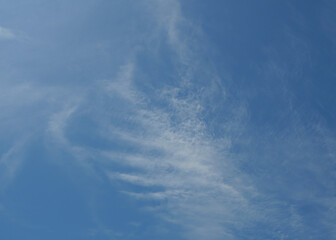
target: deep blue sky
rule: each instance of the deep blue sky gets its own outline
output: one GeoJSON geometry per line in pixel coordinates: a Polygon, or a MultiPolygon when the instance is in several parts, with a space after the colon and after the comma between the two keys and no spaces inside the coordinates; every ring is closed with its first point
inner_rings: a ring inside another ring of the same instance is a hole
{"type": "Polygon", "coordinates": [[[205,0],[0,0],[0,239],[47,239],[144,240],[152,239],[235,240],[336,239],[336,67],[336,1],[205,0]]]}

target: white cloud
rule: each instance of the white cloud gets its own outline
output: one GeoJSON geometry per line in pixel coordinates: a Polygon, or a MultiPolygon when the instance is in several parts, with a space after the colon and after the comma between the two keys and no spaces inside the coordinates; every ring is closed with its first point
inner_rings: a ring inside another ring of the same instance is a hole
{"type": "Polygon", "coordinates": [[[0,26],[0,40],[3,39],[13,39],[15,38],[15,34],[10,30],[0,26]]]}
{"type": "MultiPolygon", "coordinates": [[[[127,172],[116,172],[112,170],[105,170],[109,178],[113,181],[118,180],[148,188],[148,192],[133,192],[126,190],[121,190],[128,195],[140,199],[168,200],[168,205],[154,211],[168,221],[184,226],[190,238],[205,239],[216,239],[220,236],[230,235],[230,225],[235,225],[247,224],[248,220],[252,215],[257,218],[256,213],[246,196],[255,194],[253,187],[246,181],[246,177],[236,169],[232,160],[229,156],[230,138],[214,139],[208,131],[206,124],[202,119],[203,109],[201,101],[191,95],[181,97],[182,88],[174,88],[174,91],[162,89],[161,99],[169,109],[152,107],[149,99],[143,101],[144,94],[137,90],[128,78],[128,90],[123,84],[123,90],[126,94],[119,94],[119,102],[129,101],[129,93],[132,88],[132,105],[128,105],[129,110],[126,114],[121,112],[119,117],[127,122],[126,127],[120,127],[112,123],[108,126],[100,126],[105,129],[105,136],[112,141],[121,141],[135,150],[126,152],[115,151],[101,151],[101,158],[129,167],[135,170],[127,172]],[[151,187],[158,187],[162,190],[152,191],[151,187]],[[141,96],[138,102],[136,96],[141,96]],[[127,128],[129,124],[133,128],[127,128]]],[[[110,87],[107,92],[112,97],[116,97],[113,92],[121,90],[115,83],[108,86],[117,86],[114,91],[110,87]]]]}
{"type": "MultiPolygon", "coordinates": [[[[157,16],[173,50],[177,53],[176,63],[186,70],[179,70],[177,85],[159,89],[156,96],[164,104],[163,108],[151,103],[152,96],[138,89],[134,83],[136,66],[135,62],[131,61],[122,67],[115,81],[105,80],[102,87],[91,91],[98,92],[105,102],[111,103],[108,109],[99,109],[100,117],[106,118],[97,120],[102,135],[108,141],[121,142],[132,150],[126,151],[119,149],[109,151],[107,150],[90,149],[72,144],[66,137],[64,133],[69,117],[74,113],[75,108],[70,107],[54,115],[49,122],[49,133],[78,158],[86,158],[88,155],[96,160],[94,169],[102,169],[111,181],[121,181],[140,186],[147,187],[147,192],[132,192],[126,187],[120,191],[137,199],[165,200],[167,204],[154,210],[164,219],[184,227],[189,239],[217,239],[224,236],[232,240],[231,231],[233,227],[238,228],[242,225],[247,225],[251,217],[258,218],[256,212],[246,196],[255,195],[255,190],[246,178],[236,167],[229,153],[231,142],[230,138],[213,138],[206,123],[203,119],[206,108],[206,101],[219,91],[222,95],[222,88],[215,87],[199,93],[192,91],[200,81],[197,77],[198,71],[210,78],[202,80],[202,84],[213,86],[219,80],[215,73],[203,66],[202,70],[196,70],[199,63],[197,59],[203,57],[192,51],[192,40],[183,35],[179,29],[181,23],[185,21],[181,15],[178,1],[158,1],[156,6],[159,11],[157,16]],[[121,172],[115,170],[110,167],[111,162],[126,166],[129,171],[121,172]],[[78,157],[78,151],[84,154],[78,157]],[[153,187],[160,189],[154,191],[153,187]]],[[[97,107],[90,112],[90,117],[95,118],[97,107]]],[[[76,109],[87,108],[84,104],[78,104],[76,109]]],[[[231,122],[227,122],[227,132],[231,131],[231,122]]],[[[220,101],[224,98],[220,94],[220,101]]]]}
{"type": "MultiPolygon", "coordinates": [[[[0,85],[0,113],[2,140],[3,142],[12,143],[12,147],[6,152],[2,154],[0,161],[0,187],[6,188],[16,177],[25,159],[26,148],[29,147],[29,140],[39,138],[44,132],[48,120],[48,116],[54,112],[67,99],[65,90],[56,87],[40,86],[31,82],[25,81],[9,81],[5,79],[0,85]]],[[[57,123],[61,125],[61,119],[58,123],[55,119],[52,126],[53,131],[57,132],[57,123]]],[[[58,132],[60,139],[61,134],[58,132]]]]}
{"type": "Polygon", "coordinates": [[[137,94],[135,90],[132,85],[132,80],[134,72],[135,67],[133,62],[131,62],[126,65],[121,67],[120,71],[117,77],[116,81],[111,82],[111,81],[106,80],[105,83],[106,90],[111,94],[115,94],[129,101],[134,103],[137,99],[136,94],[137,94]]]}
{"type": "Polygon", "coordinates": [[[69,143],[64,135],[65,128],[68,120],[75,111],[77,107],[78,106],[69,106],[71,107],[67,107],[61,111],[53,114],[50,119],[49,121],[48,128],[48,132],[50,132],[55,139],[59,142],[66,145],[69,143]]]}
{"type": "Polygon", "coordinates": [[[6,188],[15,178],[22,165],[23,161],[23,156],[24,146],[27,140],[28,139],[22,139],[19,141],[14,145],[5,153],[1,156],[0,161],[0,187],[2,188],[6,188]]]}

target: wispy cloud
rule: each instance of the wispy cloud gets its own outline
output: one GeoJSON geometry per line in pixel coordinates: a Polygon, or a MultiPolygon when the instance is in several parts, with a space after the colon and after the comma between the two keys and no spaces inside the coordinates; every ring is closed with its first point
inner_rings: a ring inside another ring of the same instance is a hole
{"type": "MultiPolygon", "coordinates": [[[[118,79],[107,85],[107,93],[114,99],[119,96],[117,100],[122,106],[127,106],[128,110],[120,112],[118,117],[126,122],[126,126],[122,127],[109,122],[108,132],[103,135],[112,141],[121,141],[133,151],[101,151],[101,157],[134,170],[119,173],[105,168],[108,177],[113,181],[120,180],[135,185],[147,187],[148,191],[136,192],[125,189],[120,191],[139,200],[164,200],[168,204],[155,209],[148,207],[167,221],[183,226],[186,231],[186,236],[191,239],[216,239],[225,236],[229,239],[233,239],[232,230],[248,224],[250,218],[259,219],[258,213],[249,201],[248,196],[253,196],[257,194],[247,177],[236,168],[230,153],[231,141],[229,137],[216,138],[212,136],[207,123],[203,120],[206,111],[212,111],[206,108],[214,95],[220,96],[216,100],[223,101],[223,88],[207,88],[207,91],[195,92],[194,89],[202,86],[202,81],[197,77],[200,54],[192,50],[194,41],[181,33],[180,29],[184,24],[191,26],[181,15],[179,1],[166,2],[162,1],[155,1],[159,23],[167,36],[170,46],[177,54],[176,61],[180,64],[177,85],[160,89],[156,95],[164,107],[159,107],[151,103],[152,97],[137,88],[133,81],[137,76],[133,74],[135,62],[130,63],[121,69],[118,79]]],[[[209,77],[205,81],[211,85],[218,83],[218,76],[204,65],[202,74],[209,77]]],[[[232,123],[228,121],[225,128],[228,132],[237,130],[232,128],[232,123]]],[[[241,115],[244,113],[236,113],[231,115],[241,115]]]]}
{"type": "MultiPolygon", "coordinates": [[[[204,57],[195,39],[202,38],[201,31],[183,17],[179,1],[149,1],[160,30],[156,34],[163,34],[170,48],[175,54],[173,58],[175,69],[173,83],[151,92],[139,88],[138,70],[142,67],[137,62],[137,54],[122,67],[114,80],[104,80],[88,87],[86,97],[74,104],[65,104],[63,109],[54,113],[49,119],[47,133],[78,160],[89,160],[80,162],[97,175],[103,173],[111,182],[118,181],[126,183],[119,188],[121,192],[140,201],[149,201],[146,209],[160,216],[165,220],[183,227],[186,237],[190,239],[238,239],[240,235],[247,239],[251,239],[246,233],[236,234],[244,229],[260,228],[258,224],[271,227],[266,232],[277,239],[285,239],[284,232],[285,227],[289,232],[304,231],[305,227],[302,215],[295,205],[304,198],[312,202],[319,200],[310,196],[310,189],[303,189],[304,181],[295,175],[299,170],[322,179],[323,168],[318,167],[316,152],[308,151],[310,156],[305,153],[314,146],[313,135],[309,135],[296,120],[289,130],[281,135],[271,133],[260,140],[252,130],[241,136],[247,112],[243,103],[227,103],[227,93],[222,80],[210,63],[203,61],[204,57]],[[123,147],[104,148],[104,150],[93,147],[82,146],[73,142],[67,138],[67,131],[71,131],[71,124],[77,121],[76,114],[84,112],[97,126],[96,134],[109,144],[123,147]],[[243,149],[239,155],[232,154],[232,146],[236,140],[233,136],[238,138],[243,149]],[[214,125],[206,116],[217,113],[219,106],[222,114],[214,125]],[[266,188],[276,185],[277,193],[272,192],[266,188]],[[160,207],[154,207],[149,202],[160,201],[160,207]],[[141,186],[142,191],[135,191],[133,185],[141,186]],[[192,36],[183,33],[185,28],[192,32],[192,36]],[[291,200],[284,200],[276,194],[282,194],[291,200]],[[262,154],[256,152],[262,143],[262,154]],[[254,171],[260,171],[262,176],[255,176],[254,171]],[[290,180],[294,189],[287,189],[290,180]],[[239,163],[250,169],[241,169],[239,163]],[[286,174],[280,172],[278,168],[284,170],[286,174]],[[291,180],[287,179],[287,174],[291,175],[291,180]],[[91,96],[98,96],[100,100],[91,96]],[[252,173],[245,173],[252,169],[252,173]]],[[[270,60],[268,74],[284,78],[287,71],[270,60]]],[[[326,198],[322,205],[334,211],[334,205],[330,204],[330,198],[326,198]]],[[[329,139],[324,138],[328,149],[334,149],[334,143],[329,139]]],[[[327,214],[326,218],[334,222],[334,218],[327,214]]],[[[334,158],[334,151],[329,150],[328,154],[334,158]]],[[[332,188],[334,184],[329,184],[328,189],[332,188]]]]}
{"type": "MultiPolygon", "coordinates": [[[[288,82],[299,78],[304,71],[303,64],[311,64],[312,59],[307,42],[287,30],[286,56],[278,53],[277,47],[268,47],[269,60],[256,71],[269,81],[259,83],[262,90],[247,86],[245,94],[274,96],[285,105],[279,129],[271,120],[268,126],[248,128],[244,123],[250,117],[244,103],[230,99],[230,90],[207,54],[208,46],[200,28],[184,17],[182,1],[174,0],[145,0],[151,21],[158,25],[147,32],[141,33],[137,47],[127,45],[127,49],[134,49],[131,59],[126,59],[115,76],[110,76],[109,56],[108,49],[104,49],[104,58],[94,63],[81,63],[89,44],[77,49],[72,57],[61,55],[50,61],[50,69],[36,74],[35,70],[23,69],[22,74],[27,72],[37,78],[54,75],[50,80],[2,81],[0,87],[1,129],[6,133],[7,129],[19,132],[13,139],[13,144],[0,157],[0,188],[4,188],[14,180],[23,164],[25,148],[29,141],[23,137],[30,134],[41,137],[53,151],[61,150],[72,156],[92,176],[117,184],[120,192],[139,201],[146,210],[160,217],[165,221],[181,227],[187,239],[258,239],[258,232],[271,239],[301,239],[305,232],[314,233],[310,220],[318,217],[318,223],[335,236],[336,223],[335,178],[334,174],[336,141],[332,131],[325,128],[318,117],[315,123],[303,120],[303,116],[311,116],[295,106],[296,96],[290,91],[288,82]],[[103,80],[64,83],[73,77],[105,76],[103,80]],[[78,139],[74,131],[84,131],[89,140],[78,139]],[[94,69],[104,70],[107,65],[108,71],[97,73],[94,69]],[[306,207],[319,214],[313,214],[304,210],[306,207]],[[152,69],[163,74],[152,75],[152,69]],[[106,66],[97,66],[106,60],[106,66]],[[156,52],[151,48],[162,48],[156,52]],[[65,75],[58,75],[64,69],[65,75]],[[58,76],[66,78],[59,81],[58,76]],[[255,234],[249,237],[249,231],[255,234]],[[65,57],[69,58],[61,64],[65,57]]],[[[100,222],[97,213],[96,220],[98,227],[89,231],[93,238],[101,234],[114,238],[124,238],[129,234],[116,232],[109,226],[100,222]]],[[[62,30],[54,35],[59,37],[51,46],[60,46],[35,59],[51,59],[55,53],[76,38],[68,37],[62,42],[61,35],[70,32],[62,30]]],[[[20,33],[0,26],[0,40],[23,38],[20,33]]],[[[111,35],[99,34],[92,39],[107,38],[111,35]]],[[[112,58],[123,58],[116,54],[112,58]]],[[[19,61],[25,64],[29,60],[19,61]]],[[[268,114],[266,110],[261,113],[268,114]]]]}
{"type": "Polygon", "coordinates": [[[85,169],[86,173],[92,176],[97,177],[97,175],[94,171],[93,166],[87,159],[96,154],[92,149],[87,149],[84,147],[79,146],[69,141],[66,135],[69,122],[79,107],[81,102],[77,98],[77,100],[66,103],[61,110],[52,114],[49,119],[47,125],[47,129],[46,134],[49,138],[48,137],[48,141],[55,143],[64,150],[72,155],[78,164],[81,168],[85,169]]]}
{"type": "Polygon", "coordinates": [[[6,28],[0,26],[0,40],[3,39],[14,39],[16,37],[14,33],[10,30],[6,28]]]}
{"type": "MultiPolygon", "coordinates": [[[[159,24],[166,35],[172,50],[177,53],[175,61],[178,65],[175,84],[157,90],[155,96],[139,89],[135,83],[137,67],[136,60],[130,61],[122,67],[115,80],[104,80],[102,85],[93,87],[92,92],[99,92],[100,98],[109,103],[109,110],[89,107],[90,117],[94,119],[97,113],[100,118],[105,115],[104,120],[98,120],[100,134],[109,142],[122,142],[127,151],[122,149],[108,150],[90,149],[74,144],[66,138],[65,131],[69,119],[75,112],[88,107],[89,100],[79,104],[75,107],[68,107],[51,117],[49,123],[49,133],[61,144],[78,158],[92,158],[97,161],[91,165],[92,169],[101,169],[111,181],[122,181],[130,184],[144,187],[148,190],[140,192],[133,191],[127,187],[119,190],[124,193],[139,200],[164,200],[167,204],[155,209],[148,207],[165,220],[181,226],[186,230],[186,235],[191,239],[217,239],[224,236],[233,239],[232,231],[249,222],[250,217],[259,218],[248,197],[257,194],[247,177],[237,169],[230,154],[231,141],[230,137],[214,138],[204,118],[206,113],[212,110],[208,108],[210,102],[214,104],[212,96],[218,96],[217,101],[223,101],[223,87],[213,87],[194,92],[206,85],[214,86],[220,82],[218,75],[205,65],[201,70],[197,70],[201,56],[193,50],[194,41],[181,33],[179,28],[184,24],[190,25],[181,16],[179,1],[154,1],[156,10],[159,9],[159,24]],[[126,167],[127,171],[117,171],[110,167],[111,163],[126,167]],[[200,72],[208,78],[203,80],[196,76],[200,72]]],[[[227,132],[237,131],[232,127],[232,122],[228,121],[226,127],[227,132]]]]}
{"type": "Polygon", "coordinates": [[[69,143],[64,135],[64,133],[66,126],[68,120],[75,111],[76,110],[76,106],[69,106],[71,107],[66,107],[61,111],[53,114],[50,119],[48,125],[48,132],[50,132],[53,137],[60,143],[66,145],[69,143]]]}
{"type": "MultiPolygon", "coordinates": [[[[22,165],[27,158],[26,151],[31,145],[31,141],[34,141],[44,135],[50,116],[54,116],[57,111],[65,105],[65,102],[69,102],[72,97],[68,94],[66,89],[62,89],[58,87],[46,86],[40,86],[36,83],[25,81],[15,81],[11,82],[5,80],[0,83],[0,114],[2,139],[1,140],[7,144],[11,144],[13,146],[2,154],[0,162],[0,176],[1,180],[0,187],[8,186],[15,178],[20,171],[22,165]]],[[[61,116],[56,116],[51,123],[50,130],[54,132],[58,139],[62,140],[62,134],[60,130],[62,126],[62,117],[65,113],[61,116]]]]}
{"type": "Polygon", "coordinates": [[[1,189],[3,189],[7,187],[15,178],[22,165],[24,157],[24,146],[26,142],[26,139],[22,139],[19,141],[0,157],[0,177],[1,181],[0,185],[1,189]]]}
{"type": "MultiPolygon", "coordinates": [[[[130,172],[115,172],[110,170],[106,171],[110,179],[114,181],[118,179],[133,184],[148,187],[147,192],[137,192],[123,191],[129,195],[139,199],[145,199],[168,200],[168,205],[161,209],[157,209],[164,218],[187,228],[190,235],[199,238],[215,239],[223,234],[231,234],[228,225],[243,221],[242,216],[246,219],[253,212],[250,208],[249,203],[245,196],[255,194],[253,187],[244,181],[244,177],[235,167],[229,156],[230,139],[213,139],[207,130],[206,123],[202,121],[202,103],[192,97],[178,97],[180,89],[174,88],[174,94],[167,95],[165,90],[162,97],[169,109],[152,108],[150,105],[141,103],[131,107],[132,113],[121,117],[130,119],[132,125],[137,127],[132,129],[120,128],[114,125],[110,125],[110,131],[106,134],[108,138],[121,141],[133,148],[134,152],[125,152],[107,151],[101,152],[102,156],[116,163],[136,169],[130,172]],[[152,191],[152,187],[158,187],[162,190],[152,191]]],[[[118,101],[129,101],[126,97],[118,101]]]]}

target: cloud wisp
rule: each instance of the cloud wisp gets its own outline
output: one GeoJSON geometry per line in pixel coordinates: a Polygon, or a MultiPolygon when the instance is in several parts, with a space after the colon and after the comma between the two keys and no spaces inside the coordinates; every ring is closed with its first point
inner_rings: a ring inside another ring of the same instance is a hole
{"type": "MultiPolygon", "coordinates": [[[[227,101],[227,90],[223,86],[225,82],[214,69],[212,64],[204,61],[203,51],[195,39],[202,39],[201,31],[181,15],[181,7],[178,1],[147,1],[149,8],[158,24],[157,29],[147,34],[160,35],[155,39],[172,52],[170,61],[174,62],[173,68],[169,73],[174,79],[157,87],[149,86],[156,79],[151,79],[151,72],[145,72],[149,79],[141,78],[141,57],[137,55],[141,50],[135,51],[133,58],[121,67],[115,80],[103,80],[89,86],[83,99],[74,105],[68,106],[51,117],[49,123],[49,133],[82,164],[92,173],[113,182],[117,181],[125,183],[119,191],[146,204],[146,209],[158,215],[163,219],[184,229],[185,237],[189,239],[251,239],[249,231],[271,238],[286,239],[286,232],[298,236],[303,236],[310,225],[304,221],[304,216],[298,206],[300,202],[330,207],[330,197],[322,204],[316,204],[317,199],[309,198],[311,192],[303,188],[309,175],[322,179],[320,169],[317,165],[318,150],[309,150],[310,156],[303,154],[314,145],[314,134],[309,134],[301,122],[294,119],[290,124],[291,131],[284,131],[280,134],[266,132],[263,139],[251,129],[244,130],[247,112],[243,103],[233,103],[227,101]],[[95,147],[74,142],[67,136],[72,124],[80,121],[79,116],[84,116],[96,124],[94,133],[112,148],[95,147]],[[243,149],[236,155],[231,150],[236,140],[243,149]],[[301,161],[305,157],[310,166],[303,165],[301,161]],[[266,230],[260,230],[261,226],[267,226],[266,230]],[[274,185],[276,192],[270,189],[274,185]],[[290,184],[294,189],[287,189],[290,184]],[[156,201],[161,204],[150,204],[156,201]],[[220,111],[221,115],[215,115],[220,111]]],[[[271,65],[270,72],[283,76],[275,64],[271,65]]],[[[145,42],[143,49],[151,49],[151,42],[145,42]]],[[[144,53],[147,57],[155,51],[144,53]]],[[[329,141],[329,148],[334,145],[329,141]]]]}
{"type": "Polygon", "coordinates": [[[0,40],[7,39],[15,39],[16,37],[14,33],[10,30],[6,28],[0,26],[0,40]]]}
{"type": "Polygon", "coordinates": [[[5,189],[13,180],[16,176],[21,166],[23,161],[22,150],[25,141],[21,140],[13,146],[5,153],[1,156],[0,161],[0,170],[1,184],[0,186],[1,190],[5,189]]]}
{"type": "MultiPolygon", "coordinates": [[[[271,33],[261,28],[263,21],[259,16],[246,32],[245,19],[255,17],[232,2],[212,3],[200,14],[202,4],[189,7],[188,1],[170,0],[143,0],[130,7],[122,1],[100,1],[82,9],[71,1],[54,12],[54,4],[50,5],[20,30],[0,27],[0,41],[6,48],[2,68],[3,80],[0,84],[1,133],[3,146],[0,158],[0,191],[12,185],[25,160],[35,156],[38,161],[54,161],[63,166],[75,178],[79,172],[90,186],[83,184],[83,201],[90,201],[91,216],[96,224],[89,232],[92,237],[127,238],[129,229],[115,231],[110,220],[119,220],[117,216],[109,216],[109,198],[101,200],[108,209],[103,217],[99,212],[102,207],[95,201],[101,189],[119,204],[118,197],[132,199],[137,209],[146,210],[146,214],[157,217],[160,226],[179,238],[194,239],[328,239],[335,237],[335,136],[323,121],[332,123],[333,113],[325,120],[314,105],[324,112],[330,111],[328,104],[332,98],[327,97],[323,104],[306,98],[319,98],[311,89],[320,87],[321,82],[311,80],[329,66],[317,67],[316,75],[309,76],[315,63],[312,47],[304,34],[300,38],[290,23],[284,31],[272,28],[271,33]],[[224,17],[221,11],[210,12],[216,7],[237,11],[224,17]],[[52,16],[52,21],[41,25],[41,16],[52,16]],[[31,34],[37,41],[30,41],[23,32],[31,34]],[[254,38],[244,38],[258,28],[254,38]],[[204,19],[212,13],[219,14],[212,19],[204,19]],[[200,24],[193,24],[192,17],[196,17],[200,24]],[[236,80],[227,79],[226,72],[236,80]],[[75,8],[76,14],[67,16],[75,8]],[[221,44],[217,50],[213,44],[221,44]],[[188,17],[183,13],[186,6],[188,17]]],[[[146,223],[155,229],[153,221],[145,219],[123,219],[145,233],[146,223]]],[[[320,94],[324,95],[330,84],[325,82],[320,94]]],[[[275,19],[281,26],[282,19],[275,19]]]]}
{"type": "MultiPolygon", "coordinates": [[[[178,64],[175,84],[167,86],[150,93],[139,89],[136,83],[138,66],[136,60],[131,61],[121,68],[115,81],[103,80],[99,87],[95,86],[92,92],[98,92],[103,101],[109,103],[108,110],[102,105],[89,103],[88,99],[81,102],[74,108],[70,107],[53,116],[49,122],[49,132],[57,142],[63,145],[77,158],[93,158],[96,162],[89,162],[93,169],[100,169],[112,181],[120,181],[147,189],[139,192],[126,187],[120,191],[141,201],[152,200],[162,202],[161,207],[153,207],[149,203],[147,209],[160,216],[167,221],[182,227],[185,231],[185,237],[192,239],[217,239],[224,236],[233,240],[232,230],[239,228],[252,216],[258,217],[247,197],[256,194],[253,187],[236,167],[229,153],[231,142],[229,137],[214,138],[204,118],[214,95],[218,96],[217,101],[224,102],[223,88],[204,88],[205,85],[219,84],[219,77],[204,65],[202,70],[196,70],[201,58],[193,48],[197,48],[193,40],[182,35],[179,28],[190,24],[182,17],[178,1],[154,1],[152,7],[159,11],[159,28],[163,29],[171,48],[176,54],[175,60],[178,64]],[[78,112],[83,112],[85,107],[88,115],[98,123],[99,134],[108,142],[115,142],[123,145],[123,149],[105,150],[90,148],[73,143],[66,137],[67,123],[70,117],[78,112]],[[110,165],[119,165],[129,170],[117,171],[110,165]],[[207,78],[203,80],[196,76],[201,71],[207,78]]],[[[228,121],[227,129],[229,132],[232,123],[228,121]]]]}
{"type": "MultiPolygon", "coordinates": [[[[166,201],[167,205],[157,211],[167,220],[187,228],[189,234],[203,238],[215,239],[226,234],[230,235],[229,230],[224,227],[239,221],[244,211],[246,219],[250,207],[245,195],[253,193],[252,187],[247,185],[230,159],[228,152],[230,145],[230,139],[213,139],[207,130],[206,124],[201,120],[202,114],[202,103],[191,96],[179,97],[179,92],[184,90],[176,88],[172,91],[165,90],[161,96],[170,110],[151,107],[149,101],[144,101],[144,93],[139,93],[139,99],[133,90],[131,101],[129,95],[130,89],[126,89],[119,100],[129,107],[129,112],[118,117],[125,119],[132,128],[123,128],[110,124],[108,133],[106,137],[113,141],[120,141],[134,150],[125,152],[111,151],[101,151],[101,157],[134,170],[127,172],[117,172],[110,170],[106,171],[109,178],[114,181],[120,180],[133,184],[149,188],[144,192],[132,192],[125,190],[123,192],[138,199],[144,199],[166,201]],[[209,228],[215,228],[217,231],[211,231],[213,236],[209,236],[209,228]]],[[[118,94],[120,87],[110,88],[116,84],[112,83],[108,89],[111,96],[118,94]]]]}
{"type": "MultiPolygon", "coordinates": [[[[177,54],[175,59],[179,64],[177,85],[164,88],[156,91],[156,101],[162,102],[160,107],[152,103],[152,95],[137,89],[134,79],[136,79],[136,63],[132,62],[121,68],[118,79],[106,84],[109,96],[126,108],[118,114],[117,118],[126,124],[122,127],[109,122],[109,131],[104,135],[112,141],[120,141],[130,149],[126,151],[100,151],[101,157],[115,163],[131,169],[125,172],[120,171],[104,170],[112,181],[120,180],[130,184],[145,187],[146,191],[137,192],[125,189],[121,191],[139,200],[155,200],[167,203],[157,208],[147,207],[168,221],[183,227],[187,238],[196,239],[216,239],[225,236],[229,239],[234,239],[231,231],[247,223],[250,217],[258,218],[256,211],[249,202],[247,197],[256,194],[252,185],[247,181],[247,177],[239,172],[229,154],[231,141],[228,137],[214,138],[208,128],[207,124],[204,120],[204,113],[211,110],[205,108],[211,100],[209,96],[218,95],[218,89],[209,89],[200,93],[193,90],[197,88],[201,88],[204,80],[210,85],[217,82],[216,74],[212,72],[206,80],[197,79],[197,67],[200,56],[190,49],[194,47],[191,40],[181,34],[179,28],[182,22],[189,25],[181,16],[179,3],[175,1],[168,3],[160,2],[155,3],[160,13],[160,22],[167,35],[171,47],[177,54]]],[[[207,75],[210,70],[205,68],[203,75],[207,75]]],[[[224,96],[219,94],[219,101],[223,101],[224,96]]],[[[227,131],[232,123],[227,122],[227,131]]]]}

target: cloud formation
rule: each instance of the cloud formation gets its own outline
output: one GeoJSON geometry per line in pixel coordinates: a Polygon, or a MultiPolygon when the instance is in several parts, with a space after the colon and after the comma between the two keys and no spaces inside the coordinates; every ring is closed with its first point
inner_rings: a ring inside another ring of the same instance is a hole
{"type": "MultiPolygon", "coordinates": [[[[22,136],[31,134],[45,144],[47,159],[56,151],[66,152],[57,161],[69,166],[69,158],[89,175],[110,187],[107,191],[118,189],[123,196],[136,200],[140,207],[168,223],[181,229],[186,239],[300,239],[308,234],[318,239],[322,239],[320,231],[315,231],[313,225],[317,224],[331,236],[335,235],[334,173],[335,155],[335,137],[322,123],[323,119],[305,121],[302,111],[295,102],[296,96],[292,93],[288,82],[303,72],[304,59],[310,56],[309,45],[293,34],[288,34],[286,47],[294,46],[285,57],[286,63],[282,63],[276,49],[268,47],[269,59],[261,66],[257,64],[258,80],[249,75],[246,82],[242,81],[234,87],[237,92],[242,91],[242,101],[231,96],[228,80],[215,70],[219,66],[207,55],[208,45],[201,29],[183,15],[183,6],[181,1],[148,0],[142,2],[143,12],[150,30],[134,34],[126,33],[127,37],[138,35],[119,52],[132,52],[120,55],[110,49],[118,48],[121,41],[126,42],[123,35],[117,42],[118,34],[109,35],[100,29],[80,35],[83,20],[89,15],[99,18],[98,14],[86,11],[79,22],[64,30],[61,24],[69,25],[63,20],[56,24],[58,29],[62,29],[59,37],[44,46],[45,56],[31,46],[34,57],[13,63],[13,77],[17,67],[16,63],[31,64],[37,59],[40,63],[27,66],[32,71],[22,71],[28,80],[2,82],[0,100],[2,127],[4,134],[9,129],[15,133],[11,140],[12,146],[3,149],[0,161],[1,182],[12,182],[22,165],[22,157],[27,141],[19,142],[22,136]],[[262,103],[253,107],[253,102],[257,96],[262,103]],[[83,44],[77,43],[78,34],[85,40],[83,44]],[[60,35],[73,33],[68,39],[60,35]],[[121,61],[111,60],[113,54],[121,61]],[[110,46],[99,48],[100,56],[97,52],[97,46],[110,46]],[[271,119],[273,112],[281,113],[271,119]],[[253,121],[254,114],[261,118],[253,121]],[[68,53],[63,56],[65,45],[68,53]]],[[[125,237],[124,233],[114,233],[107,223],[91,229],[91,236],[125,237]]],[[[12,39],[16,36],[8,29],[0,28],[0,39],[12,39]]],[[[102,24],[106,19],[97,19],[97,24],[102,24]]],[[[240,72],[249,66],[238,66],[240,72]]],[[[101,223],[97,213],[94,221],[101,223]]]]}
{"type": "MultiPolygon", "coordinates": [[[[155,208],[147,207],[167,221],[181,226],[186,230],[185,235],[191,239],[216,239],[225,236],[229,239],[234,239],[232,230],[248,223],[250,217],[258,218],[256,210],[251,205],[247,196],[252,196],[257,194],[245,175],[238,171],[229,153],[231,142],[229,137],[213,138],[203,116],[209,111],[206,107],[212,99],[208,96],[219,95],[218,101],[224,101],[222,88],[209,88],[205,91],[195,93],[194,88],[202,88],[203,81],[210,85],[218,83],[218,78],[214,72],[207,75],[208,68],[201,73],[209,78],[202,80],[197,78],[197,66],[201,56],[191,50],[194,43],[187,36],[181,35],[179,28],[184,26],[179,26],[188,23],[181,20],[180,7],[178,1],[164,2],[154,2],[154,6],[159,14],[159,22],[167,35],[171,47],[177,54],[175,60],[179,63],[176,84],[156,90],[155,94],[150,94],[137,88],[137,61],[131,61],[121,68],[116,80],[104,81],[104,86],[96,92],[105,92],[105,101],[112,103],[105,119],[113,120],[100,122],[100,133],[111,142],[121,142],[128,150],[111,150],[95,151],[97,162],[112,182],[117,180],[148,188],[146,191],[136,192],[124,188],[119,191],[140,200],[154,200],[166,202],[162,207],[155,208]],[[123,166],[130,170],[125,172],[115,171],[109,167],[109,162],[123,166]],[[155,102],[161,102],[159,107],[155,102]]],[[[226,127],[227,131],[236,131],[230,127],[232,123],[228,121],[226,127]]],[[[238,113],[231,113],[234,117],[238,113]]]]}
{"type": "Polygon", "coordinates": [[[8,186],[15,177],[21,166],[23,161],[22,150],[24,140],[22,140],[10,148],[7,152],[2,155],[0,159],[0,174],[1,184],[0,186],[1,190],[2,190],[8,186]]]}
{"type": "Polygon", "coordinates": [[[15,34],[10,30],[6,28],[0,26],[0,40],[3,39],[13,39],[15,38],[15,34]]]}
{"type": "MultiPolygon", "coordinates": [[[[103,80],[89,86],[83,99],[77,103],[75,107],[69,105],[49,119],[48,133],[82,163],[86,162],[86,166],[105,174],[112,181],[120,181],[133,185],[144,187],[145,191],[137,192],[126,186],[119,191],[140,201],[154,200],[162,203],[161,207],[153,208],[149,203],[147,209],[167,221],[183,228],[188,239],[217,239],[223,236],[234,239],[232,230],[248,223],[250,217],[258,218],[256,211],[250,203],[248,197],[257,194],[246,176],[237,169],[230,154],[231,140],[229,135],[237,130],[232,123],[239,124],[239,116],[244,115],[244,109],[227,110],[235,120],[230,120],[223,124],[229,136],[214,137],[208,123],[204,120],[206,115],[216,110],[210,108],[214,103],[215,96],[217,101],[225,103],[225,90],[218,75],[211,68],[210,64],[198,68],[202,57],[194,40],[182,33],[182,29],[187,27],[193,29],[193,25],[182,17],[178,1],[152,1],[149,9],[158,21],[159,30],[155,33],[163,34],[175,56],[173,60],[177,62],[175,78],[172,84],[153,91],[139,88],[140,79],[138,77],[141,67],[137,61],[137,54],[122,67],[114,80],[103,80]],[[67,138],[68,132],[81,114],[92,119],[98,126],[96,132],[104,141],[123,145],[118,149],[97,149],[80,145],[67,138]],[[117,171],[110,165],[118,165],[128,169],[125,171],[117,171]],[[97,92],[102,103],[97,102],[97,92]],[[104,106],[103,102],[110,104],[104,106]],[[200,79],[199,74],[205,79],[200,79]]],[[[198,30],[194,28],[196,35],[198,30]]]]}

